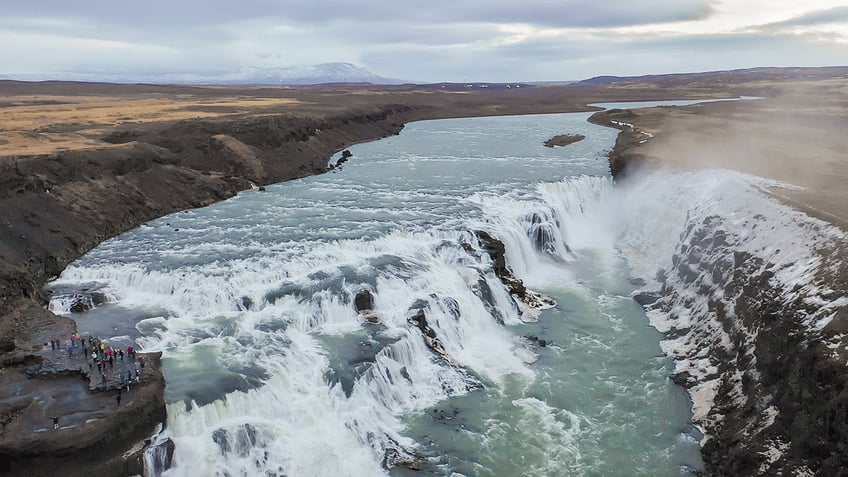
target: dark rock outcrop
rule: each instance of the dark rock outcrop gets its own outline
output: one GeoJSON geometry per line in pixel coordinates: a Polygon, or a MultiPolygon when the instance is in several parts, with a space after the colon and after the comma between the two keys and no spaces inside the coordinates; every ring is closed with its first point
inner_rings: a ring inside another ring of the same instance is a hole
{"type": "Polygon", "coordinates": [[[340,158],[339,158],[334,166],[334,167],[338,167],[342,165],[348,161],[350,157],[354,156],[353,155],[349,150],[345,149],[342,153],[340,158]]]}
{"type": "Polygon", "coordinates": [[[408,448],[400,444],[390,437],[386,437],[388,442],[385,449],[382,465],[385,469],[391,469],[396,467],[400,467],[415,471],[419,471],[423,469],[427,459],[421,454],[413,449],[408,448]]]}
{"type": "MultiPolygon", "coordinates": [[[[462,364],[457,361],[448,353],[438,335],[428,322],[427,314],[430,304],[425,300],[418,300],[409,310],[408,322],[420,330],[425,343],[435,355],[449,365],[455,368],[463,376],[464,386],[463,391],[471,392],[483,388],[483,385],[479,378],[469,372],[462,364]]],[[[435,296],[431,296],[432,299],[441,301],[441,306],[445,306],[452,315],[451,308],[451,302],[456,303],[450,298],[444,298],[440,300],[435,296]]],[[[454,318],[459,319],[458,309],[454,318]]]]}
{"type": "Polygon", "coordinates": [[[425,310],[422,308],[415,310],[409,310],[413,313],[408,319],[409,323],[415,325],[421,332],[427,346],[436,354],[442,358],[446,362],[452,366],[459,367],[460,365],[454,358],[449,355],[445,349],[443,344],[433,329],[429,325],[427,321],[425,310]]]}
{"type": "Polygon", "coordinates": [[[70,312],[79,313],[95,308],[95,307],[107,302],[107,298],[105,294],[101,292],[82,292],[77,294],[72,298],[72,302],[70,308],[70,312]]]}
{"type": "Polygon", "coordinates": [[[549,148],[558,147],[563,147],[580,141],[586,138],[585,136],[578,134],[567,134],[563,135],[557,135],[551,138],[544,142],[544,146],[549,148]]]}
{"type": "Polygon", "coordinates": [[[483,248],[493,262],[492,267],[494,273],[506,287],[510,293],[517,301],[522,309],[522,320],[530,322],[537,321],[538,314],[542,309],[551,308],[557,304],[553,299],[526,288],[522,280],[514,276],[506,264],[505,247],[502,241],[495,238],[485,231],[479,230],[474,232],[483,248]]]}
{"type": "Polygon", "coordinates": [[[381,318],[379,314],[374,311],[374,297],[370,290],[366,289],[362,289],[354,296],[354,305],[361,319],[366,323],[377,324],[381,323],[381,318]]]}
{"type": "Polygon", "coordinates": [[[354,303],[355,309],[359,312],[369,311],[374,309],[374,298],[370,290],[366,289],[362,289],[355,295],[354,299],[354,303]]]}
{"type": "Polygon", "coordinates": [[[164,383],[160,369],[160,353],[143,355],[146,363],[139,384],[135,382],[121,405],[116,407],[112,394],[84,396],[84,390],[78,399],[86,400],[82,410],[75,410],[73,415],[64,415],[57,410],[61,429],[34,432],[32,428],[49,427],[49,416],[42,416],[41,406],[47,405],[59,410],[68,405],[75,409],[76,402],[52,405],[49,401],[57,399],[55,393],[67,393],[76,388],[79,377],[79,370],[62,370],[44,379],[37,376],[22,383],[20,392],[34,397],[41,396],[43,404],[29,404],[5,409],[4,414],[9,417],[10,412],[14,415],[4,421],[3,431],[0,435],[0,475],[53,476],[58,468],[70,475],[135,475],[143,472],[142,454],[146,442],[156,427],[165,420],[164,383]]]}

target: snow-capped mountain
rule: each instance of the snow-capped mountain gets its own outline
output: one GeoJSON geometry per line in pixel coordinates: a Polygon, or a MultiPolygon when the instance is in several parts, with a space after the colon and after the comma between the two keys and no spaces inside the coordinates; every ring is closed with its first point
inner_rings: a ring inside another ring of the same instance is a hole
{"type": "Polygon", "coordinates": [[[348,63],[324,63],[315,65],[299,65],[284,67],[246,67],[240,68],[230,74],[217,79],[217,81],[233,84],[282,84],[295,85],[333,83],[360,83],[393,84],[403,83],[403,81],[380,76],[363,67],[348,63]]]}

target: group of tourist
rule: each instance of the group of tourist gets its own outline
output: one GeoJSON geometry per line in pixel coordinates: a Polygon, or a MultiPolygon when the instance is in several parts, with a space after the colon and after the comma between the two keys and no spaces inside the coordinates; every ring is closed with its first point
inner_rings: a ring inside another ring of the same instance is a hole
{"type": "MultiPolygon", "coordinates": [[[[131,382],[140,383],[144,367],[144,360],[131,345],[124,349],[120,347],[116,348],[105,343],[98,336],[83,336],[76,332],[71,335],[69,340],[64,341],[69,359],[78,354],[86,361],[89,371],[93,374],[95,366],[100,374],[100,382],[96,387],[104,390],[117,389],[116,404],[120,407],[122,389],[129,393],[131,382]]],[[[63,352],[63,341],[59,339],[50,339],[51,350],[63,352]]],[[[59,416],[52,416],[54,429],[60,429],[59,416]]]]}
{"type": "MultiPolygon", "coordinates": [[[[133,346],[127,346],[126,350],[108,345],[97,336],[82,336],[77,332],[70,336],[69,340],[64,343],[70,343],[67,349],[69,359],[76,354],[76,350],[81,349],[81,354],[85,359],[91,372],[97,367],[101,380],[98,387],[109,388],[109,381],[113,380],[117,382],[118,389],[126,388],[127,393],[130,389],[130,383],[135,379],[136,383],[140,383],[144,364],[142,358],[137,356],[137,352],[133,346]]],[[[62,350],[62,341],[58,339],[50,339],[51,350],[62,350]]]]}

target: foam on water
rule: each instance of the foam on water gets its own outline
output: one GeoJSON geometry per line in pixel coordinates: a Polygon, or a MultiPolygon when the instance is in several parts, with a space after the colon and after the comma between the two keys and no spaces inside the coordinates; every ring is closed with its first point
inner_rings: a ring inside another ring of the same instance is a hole
{"type": "MultiPolygon", "coordinates": [[[[491,119],[410,125],[400,138],[358,147],[345,171],[269,187],[267,194],[251,192],[212,207],[164,218],[103,245],[64,272],[54,286],[97,282],[124,308],[162,311],[138,323],[143,349],[162,352],[168,386],[168,425],[162,434],[176,441],[175,465],[166,475],[383,475],[389,454],[422,460],[433,472],[497,475],[512,464],[516,475],[550,475],[565,469],[577,475],[602,473],[629,466],[633,475],[684,474],[699,466],[697,447],[685,424],[688,405],[669,382],[656,335],[644,330],[645,317],[631,300],[627,271],[655,286],[657,269],[668,265],[688,225],[720,212],[744,237],[745,221],[759,213],[768,219],[793,216],[761,193],[758,179],[723,171],[658,176],[617,188],[604,173],[602,153],[615,134],[584,123],[585,115],[568,116],[572,128],[588,137],[562,158],[538,144],[524,151],[517,135],[560,133],[562,124],[526,126],[533,118],[511,118],[514,137],[500,138],[505,154],[492,159],[471,149],[492,140],[491,119]],[[517,304],[493,272],[492,263],[473,234],[483,229],[504,242],[508,264],[516,276],[558,299],[560,309],[544,312],[538,324],[524,324],[517,304]],[[354,296],[363,289],[371,290],[380,324],[364,323],[353,307],[354,296]],[[434,353],[410,318],[421,310],[449,359],[434,353]],[[465,133],[454,149],[432,138],[465,133]],[[456,406],[455,419],[436,419],[444,410],[456,406]],[[639,437],[648,428],[653,440],[639,437]],[[683,410],[668,417],[669,407],[683,410]]],[[[797,262],[802,268],[780,268],[777,280],[803,280],[816,257],[789,249],[803,245],[798,240],[781,244],[786,266],[797,262]]],[[[746,250],[776,254],[763,239],[750,238],[746,250]]],[[[70,304],[57,298],[50,307],[67,312],[70,304]]],[[[651,317],[659,329],[666,317],[651,317]]]]}

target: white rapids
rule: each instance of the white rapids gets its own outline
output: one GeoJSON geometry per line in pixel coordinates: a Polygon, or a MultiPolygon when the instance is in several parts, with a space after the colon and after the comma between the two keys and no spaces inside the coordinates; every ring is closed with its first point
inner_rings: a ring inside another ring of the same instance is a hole
{"type": "MultiPolygon", "coordinates": [[[[351,476],[405,475],[407,467],[418,467],[428,475],[603,475],[629,469],[631,475],[688,475],[702,467],[686,394],[669,382],[670,366],[660,350],[661,337],[629,296],[640,288],[656,288],[655,273],[669,262],[688,224],[714,212],[728,215],[727,226],[745,234],[745,216],[785,217],[780,226],[804,228],[802,219],[760,191],[771,184],[750,176],[718,170],[655,177],[614,188],[602,156],[616,132],[588,124],[582,114],[434,121],[411,124],[399,137],[351,148],[355,156],[339,172],[270,186],[267,193],[249,191],[223,203],[166,217],[105,243],[69,267],[52,286],[100,285],[111,302],[79,318],[82,325],[106,319],[131,322],[143,351],[162,351],[167,382],[168,422],[161,434],[176,443],[173,465],[164,475],[351,476]],[[482,230],[503,241],[510,270],[530,288],[555,297],[559,304],[530,321],[494,273],[492,260],[474,232],[482,230]],[[364,289],[372,292],[379,323],[365,323],[353,307],[354,296],[364,289]],[[554,151],[540,146],[544,139],[564,131],[586,135],[585,141],[554,151]],[[412,318],[420,312],[453,363],[433,352],[412,318]]],[[[772,254],[766,244],[750,239],[749,249],[772,254]]],[[[67,299],[51,301],[53,311],[68,312],[67,299]]],[[[810,260],[812,256],[797,252],[785,261],[810,260]]],[[[662,331],[664,317],[651,316],[651,322],[662,331]]]]}

